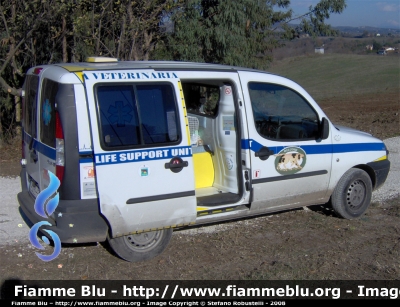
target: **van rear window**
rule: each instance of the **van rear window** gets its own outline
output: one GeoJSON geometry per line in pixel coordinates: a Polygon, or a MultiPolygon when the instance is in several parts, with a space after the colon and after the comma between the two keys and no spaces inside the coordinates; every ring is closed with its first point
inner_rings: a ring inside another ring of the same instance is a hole
{"type": "Polygon", "coordinates": [[[24,131],[30,135],[36,137],[36,121],[35,123],[36,113],[37,97],[39,77],[34,75],[29,75],[26,77],[25,88],[25,95],[23,99],[23,123],[24,131]]]}
{"type": "Polygon", "coordinates": [[[104,149],[118,147],[127,147],[156,144],[165,144],[176,143],[180,141],[179,117],[177,112],[176,101],[172,86],[166,83],[158,83],[154,84],[140,84],[98,85],[96,88],[96,95],[98,107],[101,139],[101,144],[104,149]]]}
{"type": "Polygon", "coordinates": [[[58,92],[59,87],[59,83],[48,79],[44,79],[42,86],[41,100],[40,115],[40,138],[41,142],[51,147],[55,148],[56,141],[55,134],[55,110],[56,96],[58,92]]]}

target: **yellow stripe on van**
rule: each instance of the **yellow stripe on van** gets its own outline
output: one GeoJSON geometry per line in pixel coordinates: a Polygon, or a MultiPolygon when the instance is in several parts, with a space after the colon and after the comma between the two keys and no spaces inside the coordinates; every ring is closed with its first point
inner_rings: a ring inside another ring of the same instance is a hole
{"type": "Polygon", "coordinates": [[[82,83],[84,82],[83,76],[83,72],[75,72],[75,75],[79,78],[82,83]]]}
{"type": "Polygon", "coordinates": [[[60,65],[62,67],[70,72],[82,72],[83,68],[82,70],[82,66],[74,66],[64,65],[66,66],[60,65]]]}
{"type": "Polygon", "coordinates": [[[386,154],[385,156],[383,156],[375,160],[374,161],[374,162],[386,160],[387,158],[386,154]]]}
{"type": "Polygon", "coordinates": [[[75,65],[58,65],[61,67],[67,70],[67,71],[75,73],[75,74],[80,80],[83,84],[84,80],[83,75],[83,71],[88,70],[95,70],[95,68],[81,67],[83,66],[75,65]]]}
{"type": "Polygon", "coordinates": [[[210,207],[197,207],[197,216],[213,215],[214,214],[227,213],[232,212],[236,210],[241,210],[245,209],[248,210],[248,208],[244,205],[236,205],[238,206],[227,207],[223,208],[213,209],[210,207]]]}
{"type": "Polygon", "coordinates": [[[70,72],[81,72],[85,70],[94,70],[97,68],[85,67],[87,66],[73,65],[64,65],[60,64],[59,66],[69,71],[70,72]]]}
{"type": "Polygon", "coordinates": [[[178,81],[178,86],[180,93],[180,95],[182,106],[184,113],[185,122],[187,134],[188,141],[188,145],[192,144],[191,143],[190,138],[190,133],[188,121],[187,116],[186,104],[184,98],[182,86],[180,81],[178,81]]]}

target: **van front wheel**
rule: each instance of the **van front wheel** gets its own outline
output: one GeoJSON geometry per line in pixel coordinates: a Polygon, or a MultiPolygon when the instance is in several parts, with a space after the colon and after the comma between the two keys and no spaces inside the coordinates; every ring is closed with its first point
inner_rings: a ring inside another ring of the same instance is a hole
{"type": "Polygon", "coordinates": [[[129,235],[113,238],[108,237],[108,241],[111,247],[118,256],[127,261],[132,262],[136,262],[148,260],[157,256],[163,252],[167,246],[172,236],[172,228],[168,228],[170,229],[166,229],[129,235]]]}
{"type": "Polygon", "coordinates": [[[364,170],[352,168],[345,173],[339,181],[331,197],[331,205],[335,212],[341,217],[347,219],[354,219],[362,216],[370,205],[372,194],[372,183],[368,174],[364,170]]]}

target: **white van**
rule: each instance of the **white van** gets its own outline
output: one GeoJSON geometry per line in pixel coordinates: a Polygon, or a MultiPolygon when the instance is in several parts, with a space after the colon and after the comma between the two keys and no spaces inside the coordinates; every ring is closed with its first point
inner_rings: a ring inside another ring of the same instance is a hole
{"type": "Polygon", "coordinates": [[[339,216],[349,219],[360,217],[370,204],[372,191],[385,182],[390,166],[387,150],[383,142],[367,133],[333,125],[311,96],[295,82],[267,72],[229,66],[199,63],[171,62],[122,62],[112,58],[93,57],[82,63],[43,65],[28,70],[23,90],[23,132],[21,184],[23,189],[18,195],[20,207],[33,224],[44,219],[34,211],[35,197],[49,185],[49,171],[60,179],[58,207],[46,220],[53,225],[46,228],[55,231],[63,243],[108,242],[115,252],[126,261],[139,261],[149,259],[161,253],[169,242],[173,229],[252,216],[315,204],[330,203],[339,216]]]}

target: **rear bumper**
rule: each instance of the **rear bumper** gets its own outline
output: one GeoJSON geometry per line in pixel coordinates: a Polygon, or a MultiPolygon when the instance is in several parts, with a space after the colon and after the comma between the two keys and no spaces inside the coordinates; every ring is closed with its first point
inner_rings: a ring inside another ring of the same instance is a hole
{"type": "Polygon", "coordinates": [[[387,160],[372,162],[366,164],[374,171],[375,177],[375,181],[374,190],[375,190],[379,188],[383,185],[387,178],[390,168],[390,161],[386,159],[387,160]]]}
{"type": "MultiPolygon", "coordinates": [[[[108,226],[105,220],[99,212],[97,199],[73,200],[60,200],[58,205],[51,217],[46,219],[36,213],[34,209],[35,200],[26,189],[24,169],[21,172],[21,181],[22,191],[17,196],[21,209],[32,224],[43,221],[47,221],[54,226],[42,226],[41,228],[54,231],[59,237],[62,243],[81,243],[102,242],[106,240],[108,230],[108,226]]],[[[47,236],[47,231],[42,233],[47,236]]]]}

